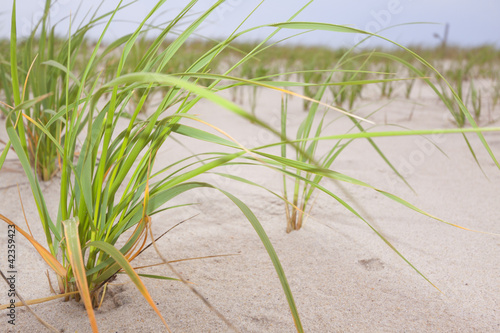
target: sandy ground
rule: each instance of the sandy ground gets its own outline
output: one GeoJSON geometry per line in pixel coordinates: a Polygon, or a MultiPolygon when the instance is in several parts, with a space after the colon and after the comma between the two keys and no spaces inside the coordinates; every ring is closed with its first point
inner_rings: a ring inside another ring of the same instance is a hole
{"type": "MultiPolygon", "coordinates": [[[[500,332],[500,236],[464,231],[431,219],[398,204],[372,190],[326,180],[323,184],[350,203],[442,292],[430,285],[396,254],[364,223],[331,198],[318,193],[310,216],[301,231],[286,234],[283,202],[265,191],[207,175],[203,179],[232,192],[252,208],[267,232],[281,260],[292,290],[304,328],[308,332],[500,332]]],[[[178,222],[195,214],[200,215],[173,230],[158,243],[161,251],[169,260],[213,255],[238,254],[234,256],[176,263],[175,267],[225,316],[242,332],[294,332],[294,324],[278,279],[268,255],[252,227],[238,208],[216,190],[182,195],[174,203],[196,202],[200,205],[165,212],[153,218],[155,234],[159,234],[178,222]]],[[[445,154],[423,137],[380,138],[375,140],[415,190],[416,194],[403,184],[365,140],[356,141],[345,150],[331,168],[400,196],[424,210],[448,221],[473,229],[500,234],[500,173],[475,135],[468,136],[486,176],[476,164],[461,135],[429,136],[445,154]]],[[[145,279],[145,283],[157,305],[174,332],[227,332],[227,326],[181,283],[145,279]]],[[[446,110],[426,89],[417,88],[411,101],[398,98],[392,101],[366,98],[358,103],[360,114],[367,114],[383,106],[373,117],[380,129],[396,129],[383,124],[396,124],[416,129],[453,127],[446,110]]],[[[120,276],[96,316],[101,332],[158,332],[163,330],[161,322],[126,276],[120,276]]],[[[0,173],[0,213],[24,226],[22,211],[15,184],[19,184],[28,220],[37,239],[44,245],[45,240],[27,181],[13,156],[0,173]]],[[[17,237],[17,288],[27,300],[51,296],[45,272],[49,268],[19,233],[17,237]]],[[[274,140],[270,135],[204,100],[194,111],[204,119],[222,128],[246,145],[253,146],[274,140]]],[[[64,332],[91,332],[83,304],[58,301],[32,306],[37,314],[64,332]]],[[[238,167],[224,170],[256,181],[281,194],[281,177],[265,168],[238,167]]],[[[0,319],[0,332],[42,332],[46,331],[27,310],[17,308],[16,326],[8,325],[4,310],[0,319]]],[[[280,94],[261,90],[258,95],[257,115],[272,124],[279,124],[280,94]]],[[[159,155],[157,167],[190,153],[173,141],[167,141],[159,155]]],[[[290,100],[289,132],[293,134],[304,115],[299,99],[290,100]]],[[[47,204],[56,213],[58,178],[44,184],[47,204]]],[[[324,134],[344,133],[353,124],[342,118],[331,125],[324,134]]],[[[136,267],[160,262],[154,250],[149,250],[135,261],[136,267]]],[[[0,224],[1,269],[5,270],[7,227],[0,224]]],[[[492,149],[500,159],[500,133],[485,135],[492,149]]],[[[207,144],[183,140],[190,149],[197,152],[216,149],[207,144]]],[[[146,269],[143,273],[173,276],[165,266],[146,269]]],[[[8,302],[6,284],[1,283],[0,303],[8,302]]],[[[483,116],[484,122],[500,118],[497,110],[483,116]]],[[[248,108],[248,96],[244,91],[243,100],[236,100],[248,108]]],[[[327,119],[338,117],[332,112],[327,119]]],[[[324,142],[322,150],[332,143],[324,142]]]]}

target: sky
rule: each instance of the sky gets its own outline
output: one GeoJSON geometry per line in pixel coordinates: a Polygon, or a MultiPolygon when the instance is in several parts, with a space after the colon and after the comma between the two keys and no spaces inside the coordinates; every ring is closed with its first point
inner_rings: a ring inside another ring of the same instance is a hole
{"type": "MultiPolygon", "coordinates": [[[[500,1],[496,0],[357,0],[348,1],[328,0],[314,0],[296,16],[295,21],[310,21],[346,25],[371,32],[378,32],[382,35],[404,45],[420,45],[431,46],[439,44],[445,29],[445,24],[449,24],[448,45],[477,46],[486,44],[500,47],[500,1]]],[[[223,38],[232,33],[259,4],[262,0],[228,0],[215,10],[197,32],[203,36],[211,38],[223,38]]],[[[304,0],[265,0],[244,23],[240,30],[261,25],[286,21],[310,1],[304,0]]],[[[59,34],[67,34],[70,13],[75,26],[84,19],[86,12],[97,9],[102,0],[87,0],[82,2],[73,0],[53,0],[54,4],[51,11],[51,23],[58,23],[59,34]]],[[[109,42],[132,31],[158,1],[155,0],[140,0],[119,12],[104,40],[109,42]]],[[[297,44],[324,45],[335,47],[351,47],[361,39],[360,35],[326,32],[312,32],[293,38],[289,42],[297,44]]],[[[29,34],[35,21],[42,15],[45,0],[17,0],[17,27],[19,35],[24,36],[29,34]]],[[[153,18],[153,22],[158,24],[166,22],[175,17],[189,1],[185,0],[171,0],[166,2],[153,18]]],[[[8,38],[10,31],[10,20],[13,0],[0,0],[5,5],[0,7],[0,38],[8,38]]],[[[194,20],[197,16],[217,1],[211,0],[200,0],[191,11],[183,26],[194,20]]],[[[253,41],[262,39],[272,32],[273,28],[265,27],[244,35],[246,40],[253,41]]],[[[110,11],[116,7],[118,0],[104,0],[99,13],[110,11]]],[[[382,40],[371,39],[363,44],[368,47],[386,45],[382,40]]],[[[279,32],[275,40],[283,38],[300,31],[294,30],[279,32]]],[[[98,38],[104,26],[100,25],[90,33],[89,37],[98,38]]]]}

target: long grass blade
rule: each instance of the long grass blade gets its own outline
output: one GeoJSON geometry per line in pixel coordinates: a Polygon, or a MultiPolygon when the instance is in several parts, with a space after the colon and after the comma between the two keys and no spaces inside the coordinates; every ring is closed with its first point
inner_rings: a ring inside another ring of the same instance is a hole
{"type": "Polygon", "coordinates": [[[78,218],[72,218],[62,222],[65,233],[68,257],[77,285],[81,297],[84,303],[87,313],[93,333],[97,333],[98,329],[94,311],[85,271],[85,267],[82,254],[82,249],[78,229],[78,218]]]}
{"type": "Polygon", "coordinates": [[[26,232],[9,219],[6,217],[0,214],[0,219],[10,225],[13,225],[16,229],[19,232],[33,245],[36,250],[47,264],[61,277],[66,276],[67,272],[66,270],[53,255],[34,239],[30,234],[26,232]]]}

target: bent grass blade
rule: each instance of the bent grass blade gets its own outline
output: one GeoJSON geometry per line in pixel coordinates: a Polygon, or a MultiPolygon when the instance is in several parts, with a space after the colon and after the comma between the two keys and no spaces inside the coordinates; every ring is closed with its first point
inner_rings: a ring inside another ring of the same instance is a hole
{"type": "Polygon", "coordinates": [[[36,250],[44,260],[58,275],[62,277],[66,276],[67,271],[51,253],[35,240],[32,236],[27,233],[8,218],[0,214],[0,219],[7,223],[7,224],[15,226],[16,230],[22,234],[34,247],[36,250]]]}

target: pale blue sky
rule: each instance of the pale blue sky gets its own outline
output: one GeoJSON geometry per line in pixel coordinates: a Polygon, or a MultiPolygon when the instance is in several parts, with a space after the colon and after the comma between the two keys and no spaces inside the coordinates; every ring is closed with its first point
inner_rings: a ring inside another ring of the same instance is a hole
{"type": "MultiPolygon", "coordinates": [[[[315,0],[295,20],[300,21],[314,21],[349,25],[372,32],[395,25],[413,22],[433,22],[442,24],[421,24],[395,27],[383,32],[383,35],[406,45],[415,44],[435,45],[438,41],[432,34],[436,33],[443,34],[444,23],[450,23],[449,44],[468,46],[492,44],[500,48],[500,1],[494,0],[356,0],[351,1],[315,0]]],[[[228,0],[213,13],[199,31],[202,35],[214,38],[227,36],[259,4],[261,0],[228,0]]],[[[243,28],[264,24],[285,21],[309,1],[302,0],[267,0],[245,24],[243,28]]],[[[107,40],[112,40],[132,30],[154,5],[157,0],[140,0],[119,14],[115,23],[107,35],[107,40]]],[[[26,35],[31,29],[33,20],[41,15],[45,0],[17,0],[18,33],[26,35]]],[[[355,35],[334,33],[314,32],[293,40],[297,43],[322,44],[334,46],[352,46],[357,40],[355,35]]],[[[80,2],[73,0],[57,0],[52,9],[52,22],[62,21],[59,31],[62,35],[67,28],[67,16],[76,12],[80,2]]],[[[156,17],[155,22],[159,23],[167,21],[175,16],[188,2],[187,0],[169,0],[156,17]]],[[[7,6],[2,6],[0,20],[0,37],[9,37],[12,0],[0,0],[7,6]]],[[[86,12],[91,8],[96,9],[101,0],[85,0],[75,21],[80,22],[86,12]]],[[[193,14],[200,13],[216,1],[200,0],[193,10],[193,14]]],[[[261,39],[273,30],[266,28],[248,35],[247,39],[254,40],[261,39]]],[[[110,11],[118,4],[118,0],[105,0],[100,12],[110,11]]],[[[90,34],[97,38],[102,26],[90,34]]],[[[368,46],[377,44],[373,40],[368,46]]],[[[282,32],[281,37],[287,35],[282,32]]]]}

